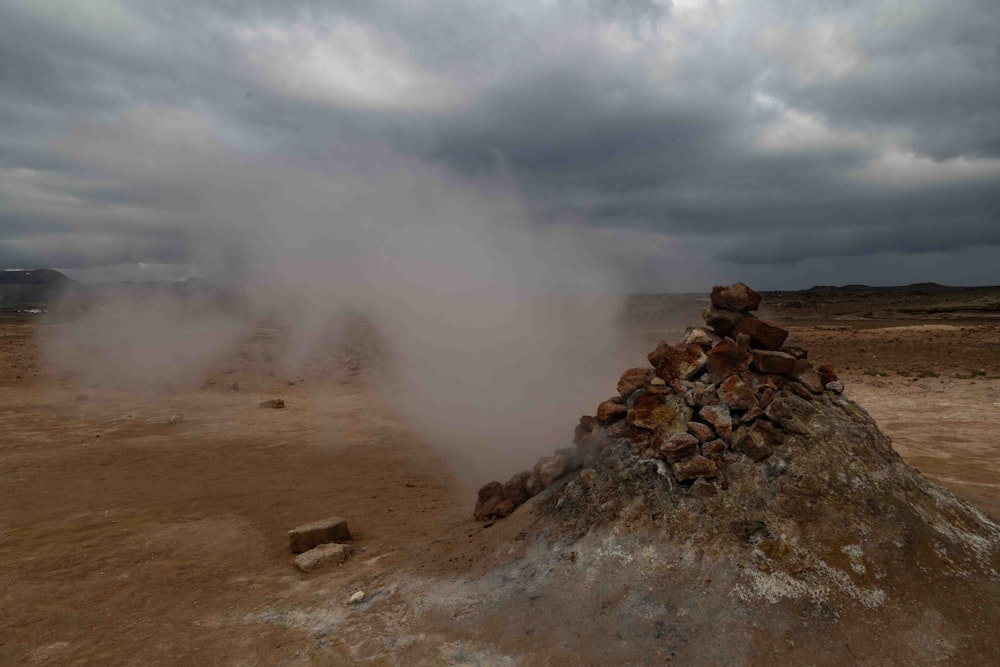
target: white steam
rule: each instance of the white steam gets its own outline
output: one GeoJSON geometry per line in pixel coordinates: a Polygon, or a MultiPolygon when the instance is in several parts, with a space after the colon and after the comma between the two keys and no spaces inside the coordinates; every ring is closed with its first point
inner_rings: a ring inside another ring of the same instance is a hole
{"type": "MultiPolygon", "coordinates": [[[[257,314],[277,317],[290,334],[286,365],[303,364],[335,318],[347,311],[365,313],[392,349],[397,372],[379,394],[471,479],[507,474],[530,464],[535,456],[569,444],[576,418],[606,393],[615,362],[620,285],[568,233],[537,230],[508,184],[471,180],[367,146],[319,163],[288,165],[234,155],[203,139],[205,131],[183,132],[191,119],[176,120],[160,132],[143,134],[141,150],[121,144],[137,133],[91,131],[76,139],[89,157],[105,155],[102,166],[123,188],[170,193],[164,208],[143,213],[160,224],[170,224],[199,242],[191,244],[204,274],[238,282],[257,314]]],[[[49,347],[51,361],[62,366],[83,363],[77,350],[90,349],[86,357],[114,367],[104,378],[190,376],[232,342],[237,322],[202,311],[181,314],[162,304],[97,311],[67,327],[68,337],[49,347]]]]}

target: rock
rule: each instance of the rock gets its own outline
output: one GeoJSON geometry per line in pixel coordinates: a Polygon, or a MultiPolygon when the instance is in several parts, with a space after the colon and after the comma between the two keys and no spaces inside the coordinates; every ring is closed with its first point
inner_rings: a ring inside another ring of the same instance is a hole
{"type": "Polygon", "coordinates": [[[732,339],[724,339],[707,352],[707,368],[709,377],[712,383],[717,385],[730,376],[735,375],[749,367],[749,358],[732,339]]]}
{"type": "Polygon", "coordinates": [[[748,318],[743,320],[735,326],[732,333],[737,335],[742,334],[749,336],[751,343],[754,348],[766,350],[778,350],[790,333],[785,329],[771,322],[753,318],[748,318]]]}
{"type": "Polygon", "coordinates": [[[715,462],[701,455],[696,455],[689,459],[673,463],[672,467],[675,478],[679,481],[683,481],[699,477],[710,478],[716,478],[719,474],[718,468],[715,462]]]}
{"type": "Polygon", "coordinates": [[[710,455],[716,455],[724,453],[728,449],[726,442],[720,439],[714,439],[702,445],[701,449],[703,454],[707,456],[710,455]]]}
{"type": "Polygon", "coordinates": [[[797,359],[808,359],[808,351],[798,346],[790,345],[784,345],[779,348],[779,351],[784,352],[793,356],[797,359]]]}
{"type": "Polygon", "coordinates": [[[710,296],[712,305],[720,309],[744,313],[758,309],[762,298],[760,294],[740,281],[729,286],[714,286],[710,296]]]}
{"type": "Polygon", "coordinates": [[[698,439],[702,443],[707,442],[715,438],[715,433],[711,426],[700,422],[692,421],[687,423],[687,432],[698,439]]]}
{"type": "Polygon", "coordinates": [[[745,319],[751,316],[736,312],[726,310],[722,310],[714,307],[707,307],[702,310],[701,316],[708,326],[721,336],[729,336],[738,324],[745,319]]]}
{"type": "Polygon", "coordinates": [[[335,543],[328,543],[319,545],[294,557],[294,564],[301,570],[308,573],[324,565],[331,563],[343,564],[352,553],[352,546],[335,543]]]}
{"type": "Polygon", "coordinates": [[[687,433],[678,433],[669,437],[660,447],[660,458],[672,463],[688,459],[700,453],[699,442],[697,438],[687,433]]]}
{"type": "Polygon", "coordinates": [[[716,495],[717,491],[715,485],[708,481],[703,477],[699,477],[693,483],[689,492],[692,497],[703,499],[716,495]]]}
{"type": "Polygon", "coordinates": [[[796,360],[796,368],[792,377],[807,388],[811,392],[815,394],[819,394],[823,391],[825,383],[822,382],[819,373],[812,366],[809,362],[803,359],[796,360]]]}
{"type": "Polygon", "coordinates": [[[772,455],[772,448],[768,445],[763,436],[758,430],[748,430],[741,428],[736,437],[736,443],[735,448],[744,453],[754,461],[757,462],[765,459],[772,455]]]}
{"type": "Polygon", "coordinates": [[[613,399],[603,402],[598,406],[596,414],[596,419],[603,424],[610,424],[624,418],[629,410],[624,403],[617,402],[613,399]]]}
{"type": "Polygon", "coordinates": [[[758,402],[761,408],[764,409],[771,403],[775,394],[775,390],[770,387],[764,387],[760,392],[758,396],[758,402]]]}
{"type": "Polygon", "coordinates": [[[672,433],[684,432],[692,414],[691,410],[679,396],[643,395],[638,397],[629,410],[626,419],[628,423],[638,428],[656,432],[661,435],[666,436],[672,433]]]}
{"type": "Polygon", "coordinates": [[[340,517],[329,517],[324,519],[303,525],[288,531],[288,535],[290,543],[290,548],[293,553],[302,553],[323,543],[350,541],[351,535],[346,520],[340,517]]]}
{"type": "Polygon", "coordinates": [[[757,419],[763,416],[763,409],[759,407],[755,406],[747,411],[743,416],[739,418],[740,423],[749,424],[753,422],[757,419]]]}
{"type": "Polygon", "coordinates": [[[786,387],[796,395],[807,400],[812,400],[813,398],[812,392],[801,383],[794,381],[787,383],[786,387]]]}
{"type": "Polygon", "coordinates": [[[501,494],[504,500],[511,500],[515,507],[520,505],[527,501],[529,496],[525,487],[525,478],[532,473],[524,472],[513,476],[504,484],[501,494]]]}
{"type": "Polygon", "coordinates": [[[655,387],[661,387],[666,386],[666,382],[663,378],[656,376],[658,377],[653,377],[650,381],[650,386],[655,387]]]}
{"type": "Polygon", "coordinates": [[[530,497],[533,497],[542,491],[545,487],[537,473],[531,471],[525,480],[524,483],[525,490],[530,497]]]}
{"type": "Polygon", "coordinates": [[[765,411],[765,416],[773,422],[777,423],[786,431],[796,433],[807,433],[805,421],[815,412],[815,408],[807,401],[786,391],[780,391],[765,411]]]}
{"type": "Polygon", "coordinates": [[[568,457],[564,454],[558,452],[551,456],[540,458],[534,468],[534,473],[540,478],[543,487],[547,487],[566,472],[568,465],[568,457]]]}
{"type": "Polygon", "coordinates": [[[699,346],[694,344],[674,346],[661,342],[657,348],[647,356],[655,369],[656,375],[668,383],[675,380],[689,380],[698,376],[703,372],[707,360],[704,350],[699,346]]]}
{"type": "Polygon", "coordinates": [[[167,423],[173,425],[182,423],[184,418],[182,414],[174,414],[168,419],[167,423]]]}
{"type": "Polygon", "coordinates": [[[839,395],[843,393],[845,387],[843,382],[837,381],[833,381],[826,384],[825,387],[828,390],[834,393],[839,395]]]}
{"type": "Polygon", "coordinates": [[[349,597],[348,604],[357,604],[363,602],[365,598],[365,594],[363,590],[358,590],[349,597]]]}
{"type": "Polygon", "coordinates": [[[619,393],[622,397],[628,398],[638,389],[646,385],[653,376],[653,370],[648,368],[633,368],[625,371],[621,376],[617,386],[619,393]]]}
{"type": "Polygon", "coordinates": [[[707,406],[703,407],[699,412],[700,417],[706,422],[710,424],[721,439],[728,440],[731,436],[733,431],[733,427],[731,414],[727,406],[721,405],[707,406]]]}
{"type": "Polygon", "coordinates": [[[758,371],[762,373],[771,374],[770,373],[789,376],[795,373],[797,359],[792,356],[783,352],[754,350],[753,355],[753,367],[758,371]]]}
{"type": "Polygon", "coordinates": [[[728,406],[732,410],[744,411],[754,409],[759,409],[758,401],[753,390],[737,375],[732,375],[723,381],[719,386],[717,392],[720,401],[728,406]]]}
{"type": "Polygon", "coordinates": [[[760,435],[765,443],[771,446],[777,446],[784,442],[785,435],[779,428],[769,421],[761,419],[755,422],[751,428],[751,432],[755,432],[760,435]]]}
{"type": "Polygon", "coordinates": [[[821,383],[825,386],[830,383],[838,381],[838,377],[833,364],[831,363],[824,363],[817,368],[821,383]]]}
{"type": "Polygon", "coordinates": [[[707,405],[715,405],[719,403],[719,399],[713,386],[698,382],[693,388],[693,403],[699,407],[703,407],[707,405]]]}
{"type": "Polygon", "coordinates": [[[719,342],[722,338],[715,333],[699,327],[688,327],[682,337],[680,342],[684,345],[697,345],[707,350],[719,342]]]}
{"type": "Polygon", "coordinates": [[[586,468],[581,470],[578,477],[582,485],[586,488],[592,488],[597,480],[597,472],[592,468],[586,468]]]}
{"type": "Polygon", "coordinates": [[[280,398],[263,401],[259,405],[259,407],[264,408],[281,409],[285,408],[285,401],[280,398]]]}

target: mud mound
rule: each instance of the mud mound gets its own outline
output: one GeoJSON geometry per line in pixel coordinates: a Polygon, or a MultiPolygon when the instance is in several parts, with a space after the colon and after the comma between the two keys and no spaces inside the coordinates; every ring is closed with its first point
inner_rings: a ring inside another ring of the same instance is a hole
{"type": "Polygon", "coordinates": [[[617,393],[579,421],[572,448],[561,450],[503,484],[494,481],[480,490],[475,517],[515,528],[524,547],[494,558],[491,566],[514,590],[533,591],[539,602],[517,612],[541,619],[569,606],[578,620],[613,615],[621,645],[610,649],[605,640],[577,655],[641,662],[680,656],[704,664],[753,664],[779,656],[812,664],[930,664],[982,664],[1000,657],[1000,642],[988,628],[1000,609],[1000,526],[903,462],[869,415],[846,397],[831,365],[813,366],[805,350],[784,345],[787,331],[753,316],[761,295],[741,284],[713,290],[712,305],[702,313],[710,329],[690,328],[676,346],[663,342],[649,354],[650,366],[623,372],[617,393]]]}

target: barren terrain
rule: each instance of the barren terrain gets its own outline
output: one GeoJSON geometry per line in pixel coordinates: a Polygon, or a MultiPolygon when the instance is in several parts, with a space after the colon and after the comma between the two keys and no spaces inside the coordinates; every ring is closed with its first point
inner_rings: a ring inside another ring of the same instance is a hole
{"type": "MultiPolygon", "coordinates": [[[[431,445],[415,437],[397,415],[371,395],[365,359],[341,358],[305,377],[284,376],[269,365],[269,348],[282,343],[282,332],[262,329],[214,366],[200,384],[146,396],[78,383],[44,369],[35,336],[46,323],[9,317],[0,327],[0,644],[0,664],[414,664],[509,664],[489,647],[530,644],[545,627],[520,627],[513,615],[507,625],[479,628],[475,645],[462,640],[463,589],[439,583],[482,575],[480,557],[524,547],[501,539],[471,518],[474,493],[454,482],[431,445]],[[348,518],[357,552],[346,564],[303,574],[293,567],[285,532],[293,526],[332,514],[348,518]],[[433,579],[430,596],[404,613],[425,615],[422,634],[393,630],[414,619],[394,616],[387,601],[426,594],[433,579]],[[284,397],[284,410],[259,408],[261,400],[284,397]],[[350,606],[346,599],[358,589],[366,592],[365,602],[350,606]]],[[[765,315],[791,326],[790,343],[809,349],[811,361],[833,361],[851,397],[869,410],[907,461],[994,517],[1000,516],[1000,326],[990,310],[936,310],[941,302],[905,296],[908,312],[869,295],[863,301],[781,300],[765,315]]],[[[646,297],[630,319],[622,356],[640,364],[658,338],[675,339],[679,327],[698,323],[697,300],[646,297]]],[[[600,645],[604,639],[582,624],[579,641],[600,645]]],[[[538,654],[535,664],[562,664],[558,654],[538,654]]],[[[516,532],[517,514],[501,534],[516,532]]]]}

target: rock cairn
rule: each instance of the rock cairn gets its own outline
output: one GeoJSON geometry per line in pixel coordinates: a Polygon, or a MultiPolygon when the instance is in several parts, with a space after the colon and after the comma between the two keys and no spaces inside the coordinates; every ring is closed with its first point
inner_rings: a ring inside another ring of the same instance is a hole
{"type": "Polygon", "coordinates": [[[789,331],[752,313],[760,307],[761,295],[741,282],[725,287],[713,287],[710,306],[701,311],[708,328],[689,328],[675,346],[663,341],[647,356],[651,366],[625,370],[618,383],[618,394],[599,404],[595,416],[582,416],[576,428],[572,448],[559,449],[551,456],[541,458],[532,469],[516,474],[505,483],[493,481],[479,489],[474,518],[484,521],[502,518],[568,473],[579,470],[579,482],[585,487],[593,485],[597,472],[588,466],[607,447],[624,443],[643,460],[654,463],[660,475],[669,478],[672,492],[703,498],[728,490],[727,469],[731,464],[745,459],[762,463],[781,447],[787,434],[803,433],[802,420],[814,411],[811,403],[825,393],[838,395],[844,390],[831,363],[813,368],[804,349],[784,345],[789,331]]]}

